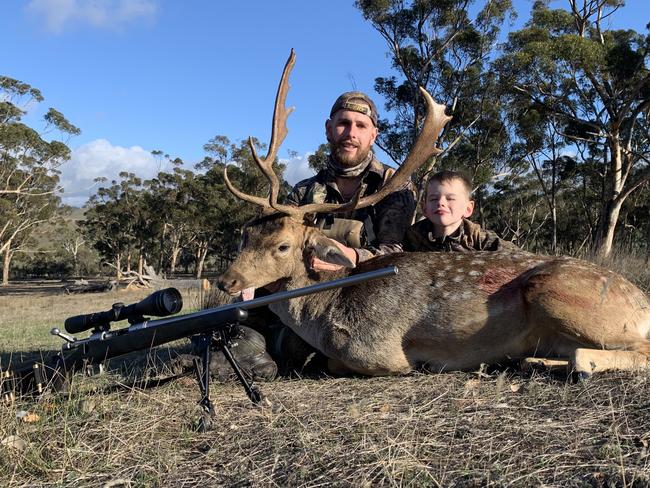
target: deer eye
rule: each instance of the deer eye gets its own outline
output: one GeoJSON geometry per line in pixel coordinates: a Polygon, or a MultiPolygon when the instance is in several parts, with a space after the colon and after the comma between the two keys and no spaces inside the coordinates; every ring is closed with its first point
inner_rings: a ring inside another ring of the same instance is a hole
{"type": "Polygon", "coordinates": [[[278,251],[282,252],[282,253],[286,252],[290,249],[290,245],[288,244],[284,244],[284,243],[278,246],[278,251]]]}

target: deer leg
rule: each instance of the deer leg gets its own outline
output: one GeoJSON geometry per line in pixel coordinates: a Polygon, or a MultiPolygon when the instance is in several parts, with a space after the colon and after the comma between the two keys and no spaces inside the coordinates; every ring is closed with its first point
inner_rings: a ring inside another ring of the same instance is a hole
{"type": "Polygon", "coordinates": [[[332,358],[328,358],[327,363],[328,371],[332,374],[336,376],[344,376],[356,373],[350,369],[346,367],[344,363],[337,359],[332,358]]]}
{"type": "Polygon", "coordinates": [[[650,369],[650,357],[643,353],[634,351],[610,350],[604,350],[581,348],[577,348],[571,358],[574,371],[585,376],[604,371],[619,370],[635,371],[636,370],[646,370],[650,369]]]}

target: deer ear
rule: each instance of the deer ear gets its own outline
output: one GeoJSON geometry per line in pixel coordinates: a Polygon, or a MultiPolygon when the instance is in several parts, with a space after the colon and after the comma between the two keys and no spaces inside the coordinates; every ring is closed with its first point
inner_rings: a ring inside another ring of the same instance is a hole
{"type": "Polygon", "coordinates": [[[313,251],[313,255],[321,260],[331,264],[339,265],[350,268],[354,268],[356,264],[337,244],[337,242],[332,239],[328,238],[321,234],[312,236],[308,247],[313,251]]]}

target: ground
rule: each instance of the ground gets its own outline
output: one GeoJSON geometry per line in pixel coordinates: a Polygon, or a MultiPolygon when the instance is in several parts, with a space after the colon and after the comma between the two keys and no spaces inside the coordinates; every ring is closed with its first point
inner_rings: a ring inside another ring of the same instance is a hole
{"type": "MultiPolygon", "coordinates": [[[[420,374],[390,378],[292,378],[259,384],[273,406],[253,407],[238,383],[212,384],[211,391],[217,409],[211,432],[196,433],[198,390],[192,377],[178,379],[156,388],[144,389],[124,385],[128,380],[141,378],[144,363],[165,374],[160,359],[185,346],[181,343],[160,350],[154,359],[140,355],[111,363],[113,373],[88,378],[77,375],[69,395],[46,395],[37,400],[25,398],[0,408],[0,478],[5,486],[348,486],[576,486],[650,486],[650,376],[646,374],[610,374],[581,381],[542,372],[526,373],[504,368],[470,373],[420,374]]],[[[115,300],[130,303],[147,295],[147,291],[68,296],[52,290],[47,292],[0,293],[0,346],[4,362],[10,353],[54,348],[58,341],[48,333],[68,315],[108,309],[115,300]]],[[[192,309],[198,307],[198,296],[184,296],[192,309]]]]}

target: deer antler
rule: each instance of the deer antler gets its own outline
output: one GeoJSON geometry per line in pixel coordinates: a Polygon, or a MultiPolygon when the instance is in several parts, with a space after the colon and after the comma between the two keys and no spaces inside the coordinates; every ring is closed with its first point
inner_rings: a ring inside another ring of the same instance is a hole
{"type": "Polygon", "coordinates": [[[286,109],[286,98],[289,88],[288,79],[295,62],[295,53],[293,48],[285,65],[277,92],[272,123],[272,133],[268,151],[266,157],[262,159],[258,155],[253,143],[252,137],[249,137],[248,142],[254,160],[271,185],[268,199],[246,194],[233,186],[227,175],[227,168],[224,168],[224,179],[227,187],[239,199],[267,208],[276,208],[280,184],[272,166],[278,151],[288,132],[286,122],[293,108],[286,109]]]}
{"type": "Polygon", "coordinates": [[[272,167],[278,149],[287,135],[286,121],[293,108],[289,109],[285,107],[288,88],[288,78],[295,62],[295,55],[293,48],[284,68],[276,98],[272,127],[271,141],[267,155],[264,159],[259,159],[250,137],[249,144],[255,162],[269,181],[270,187],[268,199],[261,197],[247,194],[234,187],[228,178],[226,168],[224,168],[224,180],[229,190],[239,199],[261,206],[266,209],[279,211],[300,220],[308,213],[339,213],[370,206],[380,201],[392,192],[402,189],[407,183],[411,175],[433,155],[442,151],[434,146],[440,133],[451,117],[445,114],[445,105],[436,103],[425,89],[419,87],[427,105],[427,114],[421,132],[403,164],[378,192],[360,199],[358,195],[349,202],[343,204],[335,203],[327,203],[309,204],[298,207],[278,203],[279,181],[272,167]]]}

